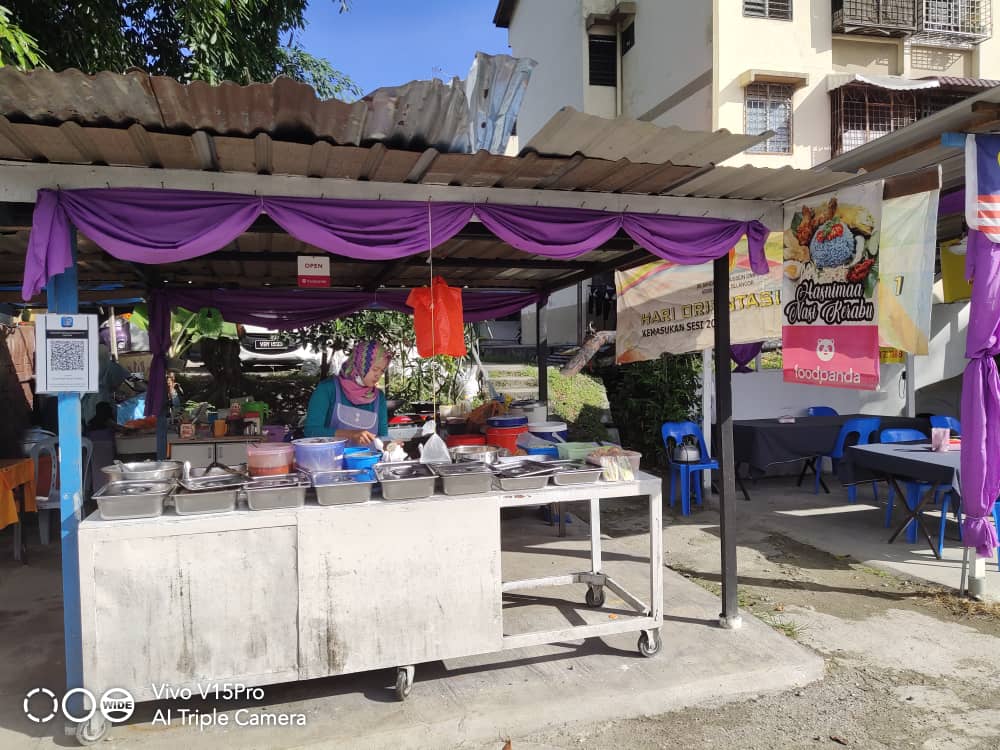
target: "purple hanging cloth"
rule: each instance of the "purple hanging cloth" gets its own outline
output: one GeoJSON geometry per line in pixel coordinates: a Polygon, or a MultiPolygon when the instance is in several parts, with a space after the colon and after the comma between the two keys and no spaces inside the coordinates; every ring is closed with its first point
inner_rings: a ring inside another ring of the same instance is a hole
{"type": "Polygon", "coordinates": [[[739,373],[749,373],[754,371],[748,366],[762,350],[763,342],[758,342],[754,343],[738,344],[731,345],[730,349],[731,353],[731,358],[737,365],[734,372],[739,373]]]}
{"type": "Polygon", "coordinates": [[[962,440],[960,481],[963,512],[963,545],[975,548],[978,555],[991,558],[998,545],[997,533],[990,521],[992,511],[1000,493],[1000,378],[994,357],[1000,354],[1000,244],[991,243],[982,233],[972,230],[969,234],[967,254],[967,277],[973,281],[967,337],[966,357],[970,360],[963,375],[961,407],[962,440]]]}

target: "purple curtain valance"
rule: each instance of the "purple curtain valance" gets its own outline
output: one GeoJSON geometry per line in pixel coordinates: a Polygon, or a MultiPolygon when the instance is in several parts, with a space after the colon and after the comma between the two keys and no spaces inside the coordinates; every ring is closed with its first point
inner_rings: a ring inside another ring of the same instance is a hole
{"type": "Polygon", "coordinates": [[[992,557],[998,545],[997,532],[990,521],[994,505],[1000,495],[1000,382],[995,357],[1000,354],[1000,244],[991,243],[981,232],[970,230],[967,254],[967,275],[973,280],[966,353],[969,362],[963,375],[961,406],[962,443],[960,480],[963,512],[963,545],[974,548],[980,556],[992,557]]]}
{"type": "Polygon", "coordinates": [[[116,258],[144,264],[157,264],[183,261],[221,249],[245,232],[257,217],[266,213],[291,235],[324,251],[357,259],[385,261],[420,253],[455,236],[475,214],[501,240],[523,251],[566,260],[598,248],[621,229],[652,254],[682,264],[700,264],[724,255],[746,234],[752,269],[761,274],[768,272],[763,246],[769,231],[759,222],[606,212],[581,209],[432,202],[368,201],[261,196],[182,190],[111,188],[56,191],[39,190],[25,267],[22,295],[28,301],[43,289],[49,279],[71,266],[70,233],[72,225],[116,258]]]}

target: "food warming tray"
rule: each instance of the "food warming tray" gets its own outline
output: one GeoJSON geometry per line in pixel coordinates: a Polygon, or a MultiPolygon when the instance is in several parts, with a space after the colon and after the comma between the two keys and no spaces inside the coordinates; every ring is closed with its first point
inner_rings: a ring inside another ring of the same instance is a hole
{"type": "Polygon", "coordinates": [[[596,482],[603,473],[603,468],[591,466],[580,462],[559,462],[552,476],[555,484],[561,486],[590,483],[596,482]]]}
{"type": "Polygon", "coordinates": [[[371,497],[372,488],[375,483],[372,473],[368,470],[340,470],[308,473],[314,487],[318,504],[325,506],[367,502],[371,497]]]}
{"type": "Polygon", "coordinates": [[[253,511],[300,507],[304,505],[306,489],[309,481],[299,474],[295,473],[254,479],[244,484],[248,507],[253,511]]]}
{"type": "Polygon", "coordinates": [[[184,491],[173,494],[173,501],[175,512],[179,515],[191,515],[207,513],[215,513],[235,511],[239,491],[238,486],[211,490],[184,491]]]}
{"type": "Polygon", "coordinates": [[[383,499],[389,500],[404,500],[419,499],[429,497],[434,491],[436,476],[428,466],[417,462],[390,462],[376,464],[375,469],[377,477],[381,485],[383,499]]]}
{"type": "Polygon", "coordinates": [[[542,489],[547,485],[549,478],[557,467],[551,466],[544,462],[529,460],[524,460],[519,462],[503,465],[496,475],[501,488],[506,491],[522,491],[542,489]]]}
{"type": "Polygon", "coordinates": [[[106,520],[120,520],[156,517],[162,514],[164,501],[175,489],[174,482],[128,481],[110,482],[96,492],[93,497],[97,501],[101,517],[106,520]]]}
{"type": "Polygon", "coordinates": [[[455,464],[435,464],[431,466],[433,472],[442,478],[442,485],[444,494],[451,495],[479,494],[491,491],[493,487],[493,473],[491,469],[486,463],[468,461],[455,464]]]}

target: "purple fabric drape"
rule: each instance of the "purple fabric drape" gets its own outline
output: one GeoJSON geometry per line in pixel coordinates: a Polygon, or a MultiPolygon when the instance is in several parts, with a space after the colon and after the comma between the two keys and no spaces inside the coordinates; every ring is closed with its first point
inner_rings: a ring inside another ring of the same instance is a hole
{"type": "Polygon", "coordinates": [[[39,190],[26,260],[22,295],[27,301],[38,293],[52,276],[65,270],[72,262],[69,246],[71,224],[115,257],[144,264],[179,262],[221,249],[245,231],[265,211],[290,234],[322,250],[358,259],[389,260],[422,252],[453,237],[475,213],[501,239],[519,249],[548,257],[569,259],[598,248],[622,227],[637,243],[655,255],[682,264],[701,264],[725,254],[746,234],[752,270],[761,275],[768,271],[763,245],[769,232],[761,223],[645,214],[609,213],[581,209],[412,202],[263,197],[211,192],[117,188],[59,191],[39,190]]]}
{"type": "Polygon", "coordinates": [[[763,342],[758,342],[754,343],[738,344],[731,345],[730,349],[731,353],[731,358],[737,365],[734,372],[739,373],[745,373],[754,372],[748,366],[762,350],[763,342]]]}
{"type": "Polygon", "coordinates": [[[969,362],[963,376],[961,407],[962,441],[960,485],[964,514],[963,543],[985,557],[992,557],[998,545],[997,533],[990,521],[992,510],[1000,492],[1000,378],[994,357],[1000,354],[1000,245],[991,243],[981,232],[970,230],[967,252],[967,275],[973,280],[966,353],[969,362]]]}
{"type": "MultiPolygon", "coordinates": [[[[365,309],[388,309],[412,314],[412,309],[404,303],[410,290],[387,290],[373,293],[359,290],[339,290],[326,293],[292,290],[224,290],[179,289],[155,291],[150,300],[150,349],[153,354],[146,403],[146,415],[157,415],[164,402],[166,361],[170,343],[169,325],[171,309],[178,307],[195,310],[205,307],[216,307],[227,322],[264,327],[273,330],[288,330],[346,316],[365,309]]],[[[500,292],[463,290],[463,317],[466,322],[476,322],[506,316],[538,302],[541,295],[533,292],[500,292]]]]}

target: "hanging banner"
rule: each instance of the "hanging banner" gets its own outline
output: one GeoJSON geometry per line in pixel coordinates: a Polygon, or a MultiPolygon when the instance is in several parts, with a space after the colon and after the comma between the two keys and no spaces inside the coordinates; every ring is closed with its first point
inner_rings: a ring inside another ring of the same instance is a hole
{"type": "Polygon", "coordinates": [[[1000,135],[991,134],[975,135],[966,136],[966,223],[969,227],[983,232],[992,243],[1000,243],[1000,170],[997,165],[1000,160],[1000,135]]]}
{"type": "Polygon", "coordinates": [[[784,378],[785,382],[875,391],[879,383],[878,280],[879,236],[883,183],[879,181],[825,196],[808,199],[808,203],[785,207],[783,311],[784,321],[782,332],[784,378]]]}
{"type": "MultiPolygon", "coordinates": [[[[664,353],[677,354],[703,350],[714,346],[713,272],[710,264],[691,266],[662,261],[615,273],[617,300],[616,362],[625,363],[657,359],[664,353]]],[[[781,336],[781,284],[782,234],[773,233],[764,246],[770,269],[769,275],[757,275],[751,271],[746,239],[741,240],[730,253],[730,286],[731,342],[735,344],[755,342],[781,336]]]]}
{"type": "Polygon", "coordinates": [[[934,282],[939,191],[935,190],[883,201],[882,208],[878,271],[881,282],[878,287],[879,342],[882,347],[894,348],[916,355],[927,355],[931,323],[931,308],[934,282]]]}
{"type": "Polygon", "coordinates": [[[331,286],[330,267],[330,258],[326,256],[297,256],[297,278],[299,287],[310,288],[323,288],[331,286]]]}

